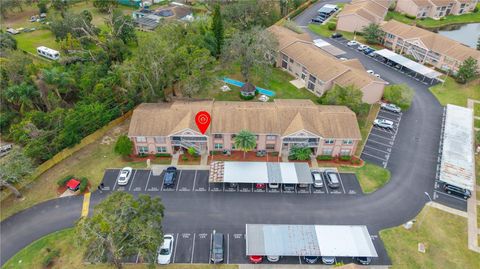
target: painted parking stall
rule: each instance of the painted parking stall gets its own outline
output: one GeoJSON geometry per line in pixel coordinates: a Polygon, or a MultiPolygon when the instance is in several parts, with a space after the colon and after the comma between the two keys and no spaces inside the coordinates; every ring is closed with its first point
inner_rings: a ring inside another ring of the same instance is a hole
{"type": "MultiPolygon", "coordinates": [[[[354,195],[363,194],[361,188],[355,175],[348,173],[340,173],[336,172],[341,185],[337,188],[330,188],[324,179],[323,187],[318,188],[311,185],[294,185],[290,187],[279,184],[278,187],[266,185],[262,188],[257,188],[256,184],[248,183],[231,184],[229,183],[208,183],[209,172],[205,170],[178,170],[175,182],[172,186],[164,186],[163,182],[164,172],[159,175],[155,175],[148,169],[133,169],[131,177],[127,185],[121,186],[117,184],[117,178],[121,169],[106,169],[103,180],[104,186],[103,191],[124,191],[132,193],[178,192],[230,192],[267,194],[292,195],[354,195]]],[[[315,169],[318,171],[323,171],[323,169],[315,169]]]]}
{"type": "Polygon", "coordinates": [[[403,113],[396,113],[380,109],[376,119],[381,119],[388,120],[393,122],[393,128],[391,129],[374,126],[373,125],[368,136],[361,154],[361,159],[376,164],[385,168],[387,166],[393,146],[394,146],[395,140],[397,134],[401,119],[403,113]]]}

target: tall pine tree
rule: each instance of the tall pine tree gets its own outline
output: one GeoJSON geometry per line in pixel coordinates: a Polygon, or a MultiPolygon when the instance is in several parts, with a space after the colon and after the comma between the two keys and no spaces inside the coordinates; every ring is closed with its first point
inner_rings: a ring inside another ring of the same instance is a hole
{"type": "Polygon", "coordinates": [[[224,32],[223,19],[221,14],[220,5],[216,4],[214,8],[212,23],[211,28],[216,41],[216,55],[214,55],[218,58],[220,56],[224,42],[224,32]]]}

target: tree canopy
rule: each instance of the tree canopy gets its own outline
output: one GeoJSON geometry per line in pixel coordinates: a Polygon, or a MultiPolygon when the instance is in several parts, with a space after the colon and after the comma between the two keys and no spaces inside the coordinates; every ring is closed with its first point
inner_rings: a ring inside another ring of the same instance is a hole
{"type": "Polygon", "coordinates": [[[407,85],[405,84],[400,84],[396,85],[390,85],[386,87],[385,88],[383,97],[388,101],[398,106],[403,110],[407,110],[410,108],[414,95],[414,90],[407,85]]]}
{"type": "Polygon", "coordinates": [[[138,254],[147,262],[156,263],[156,251],[163,241],[162,222],[164,215],[164,208],[159,197],[152,198],[148,195],[144,195],[140,194],[137,199],[131,194],[124,192],[114,192],[96,206],[92,217],[80,219],[76,224],[76,228],[79,241],[85,248],[85,259],[92,262],[108,262],[113,264],[117,268],[122,268],[122,258],[138,254]]]}
{"type": "Polygon", "coordinates": [[[249,131],[245,130],[242,130],[235,136],[234,141],[235,148],[243,151],[244,153],[244,159],[245,157],[246,152],[253,150],[256,146],[256,137],[254,134],[249,131]]]}
{"type": "Polygon", "coordinates": [[[343,105],[348,107],[358,115],[364,113],[368,112],[368,104],[363,103],[362,99],[363,93],[358,89],[352,85],[345,87],[343,87],[336,85],[333,88],[326,92],[324,96],[319,99],[321,104],[330,105],[343,105]]]}
{"type": "Polygon", "coordinates": [[[15,195],[18,198],[22,197],[21,193],[13,185],[20,182],[33,172],[33,164],[32,160],[24,155],[21,150],[17,148],[13,148],[8,154],[0,159],[0,186],[6,187],[12,191],[15,195]]]}
{"type": "Polygon", "coordinates": [[[469,57],[459,66],[458,71],[456,77],[457,82],[464,84],[465,83],[474,79],[478,76],[478,70],[479,68],[477,60],[471,57],[469,57]]]}
{"type": "Polygon", "coordinates": [[[362,32],[364,37],[369,44],[380,44],[381,40],[384,35],[384,33],[379,24],[374,23],[370,23],[362,28],[362,32]]]}
{"type": "Polygon", "coordinates": [[[133,147],[133,143],[126,135],[123,135],[119,136],[116,142],[114,149],[115,152],[123,157],[125,157],[131,154],[132,152],[133,147]]]}

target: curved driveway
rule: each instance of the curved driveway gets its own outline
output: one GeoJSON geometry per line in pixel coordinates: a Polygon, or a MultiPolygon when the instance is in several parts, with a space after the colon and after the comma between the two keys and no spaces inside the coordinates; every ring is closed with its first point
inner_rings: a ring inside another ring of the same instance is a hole
{"type": "MultiPolygon", "coordinates": [[[[415,89],[416,93],[411,109],[403,115],[387,168],[391,171],[392,177],[389,183],[379,190],[371,194],[360,196],[341,196],[335,197],[317,195],[313,196],[246,193],[206,192],[159,192],[166,209],[164,227],[173,227],[177,230],[195,231],[209,229],[244,229],[246,223],[325,224],[363,224],[368,226],[371,233],[376,234],[379,230],[401,224],[416,216],[426,202],[425,191],[431,193],[434,182],[440,135],[442,108],[425,85],[386,67],[372,60],[360,53],[350,52],[368,68],[374,70],[391,83],[406,83],[415,89]]],[[[54,231],[73,226],[80,215],[83,197],[73,197],[48,201],[21,212],[1,222],[1,264],[31,242],[54,231]]],[[[106,194],[93,193],[91,208],[104,198],[106,194]]],[[[306,20],[303,14],[296,20],[306,20]]],[[[318,4],[306,11],[317,8],[318,4]]]]}

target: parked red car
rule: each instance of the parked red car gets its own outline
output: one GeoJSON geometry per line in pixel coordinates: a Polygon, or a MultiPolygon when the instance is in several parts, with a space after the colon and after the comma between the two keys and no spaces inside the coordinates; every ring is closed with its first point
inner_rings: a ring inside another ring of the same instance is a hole
{"type": "Polygon", "coordinates": [[[249,261],[254,264],[257,264],[262,263],[263,259],[263,256],[249,256],[249,261]]]}
{"type": "Polygon", "coordinates": [[[267,184],[261,183],[256,183],[255,188],[258,189],[265,189],[266,185],[267,184]]]}

